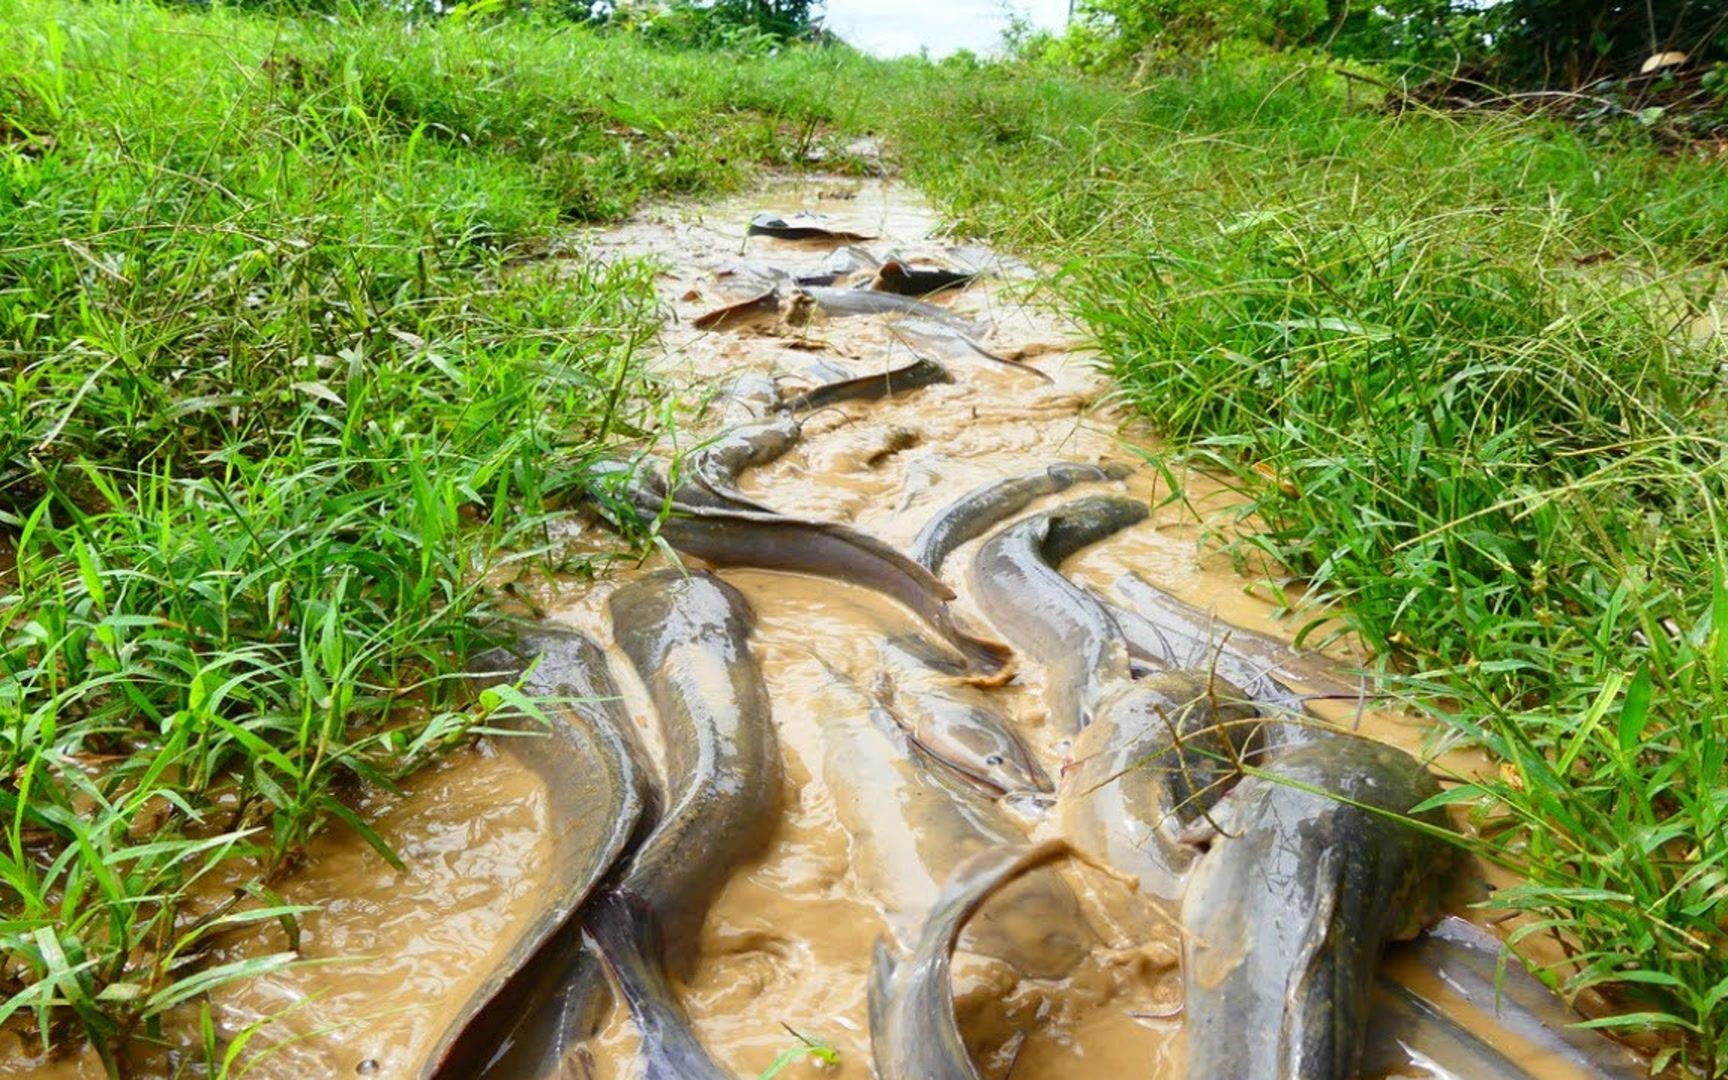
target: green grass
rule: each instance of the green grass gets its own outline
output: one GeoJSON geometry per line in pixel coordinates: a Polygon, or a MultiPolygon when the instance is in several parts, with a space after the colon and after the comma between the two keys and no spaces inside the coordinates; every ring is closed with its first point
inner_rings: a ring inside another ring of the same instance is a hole
{"type": "Polygon", "coordinates": [[[1172,447],[1238,485],[1247,502],[1216,537],[1240,553],[1270,553],[1310,598],[1341,612],[1412,703],[1491,751],[1503,769],[1448,796],[1477,806],[1484,852],[1520,868],[1529,883],[1492,901],[1532,916],[1522,933],[1554,933],[1575,952],[1576,971],[1559,973],[1568,993],[1596,987],[1629,1013],[1608,1023],[1683,1038],[1682,1060],[1710,1076],[1728,1074],[1728,590],[1725,585],[1723,345],[1684,332],[1723,286],[1715,261],[1728,234],[1728,168],[1703,156],[1663,156],[1634,131],[1611,143],[1529,119],[1380,114],[1318,60],[1224,51],[1128,91],[1025,69],[975,71],[911,121],[905,133],[910,171],[973,228],[1065,263],[1065,291],[1099,339],[1127,402],[1168,435],[1172,447]]]}

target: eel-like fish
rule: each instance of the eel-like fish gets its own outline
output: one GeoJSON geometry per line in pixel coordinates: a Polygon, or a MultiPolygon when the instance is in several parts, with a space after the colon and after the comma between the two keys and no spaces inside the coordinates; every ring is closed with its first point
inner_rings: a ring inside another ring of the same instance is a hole
{"type": "Polygon", "coordinates": [[[716,330],[779,316],[780,300],[778,287],[771,287],[765,291],[711,310],[696,317],[691,325],[698,330],[716,330]]]}
{"type": "Polygon", "coordinates": [[[640,846],[626,874],[598,904],[586,923],[636,1018],[650,1080],[728,1075],[702,1049],[667,979],[667,968],[686,976],[694,962],[696,940],[710,901],[735,866],[763,851],[777,825],[782,795],[782,768],[765,685],[747,644],[754,617],[741,593],[712,574],[663,571],[640,578],[613,593],[608,603],[617,642],[640,676],[659,716],[665,743],[667,803],[661,822],[640,846]]]}
{"type": "Polygon", "coordinates": [[[977,271],[963,271],[934,267],[914,267],[893,255],[882,262],[869,286],[873,290],[911,297],[923,297],[942,291],[967,285],[978,276],[977,271]]]}
{"type": "Polygon", "coordinates": [[[1290,693],[1288,683],[1301,684],[1320,694],[1348,698],[1360,697],[1364,687],[1343,677],[1323,658],[1302,653],[1280,639],[1273,636],[1220,623],[1214,616],[1163,591],[1131,571],[1116,578],[1113,586],[1131,611],[1147,620],[1177,657],[1176,666],[1207,666],[1214,651],[1233,654],[1233,671],[1223,673],[1249,690],[1248,683],[1264,683],[1268,678],[1290,693]]]}
{"type": "Polygon", "coordinates": [[[583,1053],[581,1044],[596,1033],[610,998],[598,964],[583,948],[577,910],[652,816],[651,794],[601,649],[576,631],[527,633],[510,647],[475,659],[481,681],[497,681],[539,657],[522,688],[530,698],[567,698],[544,705],[550,730],[524,722],[525,736],[501,741],[502,750],[542,777],[551,800],[552,862],[547,879],[554,884],[538,917],[522,931],[507,956],[472,995],[426,1061],[420,1075],[451,1079],[478,1076],[545,1077],[557,1075],[562,1063],[583,1053]]]}
{"type": "Polygon", "coordinates": [[[1007,358],[989,350],[969,334],[950,325],[926,319],[909,317],[888,322],[885,327],[890,336],[913,351],[916,356],[920,348],[932,349],[945,357],[981,358],[1024,374],[1030,375],[1045,383],[1054,383],[1054,378],[1042,371],[1027,364],[1007,358]]]}
{"type": "Polygon", "coordinates": [[[1250,702],[1275,713],[1296,718],[1307,714],[1306,698],[1252,661],[1229,648],[1227,643],[1216,649],[1208,648],[1205,638],[1191,638],[1174,627],[1157,625],[1134,610],[1106,601],[1106,607],[1122,632],[1132,660],[1163,670],[1205,669],[1214,671],[1224,682],[1239,689],[1250,702]]]}
{"type": "Polygon", "coordinates": [[[866,270],[873,271],[878,264],[877,258],[866,249],[853,245],[849,245],[833,250],[823,264],[821,270],[815,273],[797,275],[792,279],[798,286],[832,286],[866,270]]]}
{"type": "Polygon", "coordinates": [[[932,359],[916,358],[907,364],[862,376],[822,384],[788,399],[783,403],[782,408],[795,414],[850,400],[873,400],[940,383],[951,383],[953,379],[947,368],[932,359]]]}
{"type": "Polygon", "coordinates": [[[1079,850],[1137,880],[1140,892],[1163,902],[1177,901],[1198,850],[1181,836],[1208,813],[1240,775],[1240,763],[1255,754],[1260,737],[1256,710],[1242,701],[1240,691],[1220,685],[1204,671],[1180,670],[1149,674],[1118,689],[1101,703],[1096,719],[1074,740],[1070,764],[1063,772],[1057,810],[1063,835],[1079,850]]]}
{"type": "MultiPolygon", "coordinates": [[[[976,851],[1024,839],[1023,831],[997,802],[927,759],[890,716],[841,676],[821,690],[814,711],[822,725],[825,783],[833,798],[837,818],[853,842],[852,871],[861,889],[879,905],[895,938],[909,944],[952,870],[976,851]]],[[[1071,889],[1059,874],[1033,873],[1000,892],[968,928],[962,945],[968,951],[1002,960],[1028,978],[1060,978],[1085,957],[1093,938],[1071,889]]]]}
{"type": "Polygon", "coordinates": [[[692,453],[687,460],[688,482],[680,486],[674,499],[682,505],[740,509],[772,513],[771,509],[748,498],[737,487],[738,478],[745,469],[770,463],[789,451],[801,435],[801,422],[789,415],[737,427],[692,453]]]}
{"type": "Polygon", "coordinates": [[[1020,876],[1068,854],[1068,845],[1059,839],[1032,845],[1006,845],[979,852],[954,869],[924,925],[914,950],[897,965],[886,942],[879,940],[875,948],[869,990],[869,1019],[873,1054],[878,1080],[982,1080],[965,1047],[954,1010],[950,973],[950,955],[966,922],[995,891],[1020,876]]]}
{"type": "Polygon", "coordinates": [[[1445,815],[1435,808],[1410,821],[1407,812],[1441,791],[1433,775],[1407,753],[1366,739],[1337,735],[1281,752],[1237,786],[1212,812],[1221,834],[1190,876],[1182,908],[1188,1078],[1349,1080],[1356,1073],[1375,974],[1388,941],[1413,935],[1437,917],[1440,887],[1453,860],[1454,847],[1431,830],[1445,829],[1445,815]]]}
{"type": "Polygon", "coordinates": [[[827,240],[846,243],[875,238],[871,236],[831,225],[825,217],[808,212],[800,212],[789,215],[766,211],[753,216],[747,229],[748,236],[761,235],[779,239],[796,240],[827,240]]]}
{"type": "MultiPolygon", "coordinates": [[[[1574,1026],[1583,1018],[1565,1004],[1556,993],[1531,974],[1515,955],[1502,958],[1507,948],[1494,934],[1455,916],[1444,916],[1432,931],[1389,952],[1398,958],[1382,975],[1382,990],[1398,990],[1408,1001],[1405,1010],[1423,1020],[1418,1029],[1399,1028],[1396,1040],[1466,1079],[1503,1074],[1471,1068],[1465,1060],[1452,1065],[1450,1056],[1468,1048],[1469,1030],[1485,1032],[1496,1042],[1509,1035],[1508,1044],[1547,1061],[1566,1063],[1591,1080],[1643,1080],[1649,1068],[1631,1050],[1599,1032],[1574,1026]],[[1444,991],[1430,1001],[1423,985],[1407,986],[1395,981],[1413,968],[1429,977],[1444,991]],[[1471,1025],[1460,1025],[1445,1015],[1466,1010],[1476,1015],[1471,1025]]],[[[1379,1024],[1385,1011],[1378,1002],[1372,1023],[1379,1024]]]]}
{"type": "Polygon", "coordinates": [[[1063,577],[1056,568],[1071,553],[1147,518],[1146,504],[1122,497],[1092,496],[1025,519],[1001,531],[982,546],[973,562],[973,590],[983,611],[1016,647],[1046,666],[1046,701],[1050,722],[1063,734],[1076,734],[1090,722],[1102,693],[1131,677],[1124,637],[1101,602],[1063,577]]]}
{"type": "Polygon", "coordinates": [[[973,323],[944,308],[905,296],[865,289],[808,286],[799,288],[799,293],[809,298],[824,314],[835,317],[890,314],[915,316],[969,331],[973,329],[973,323]]]}
{"type": "Polygon", "coordinates": [[[1096,466],[1066,463],[1058,463],[1022,476],[992,482],[972,490],[929,520],[914,540],[909,555],[935,573],[954,549],[985,532],[1022,509],[1038,498],[1063,491],[1077,483],[1123,479],[1130,471],[1119,465],[1096,466]]]}
{"type": "Polygon", "coordinates": [[[877,648],[881,667],[876,687],[891,714],[920,749],[964,775],[1001,793],[1051,790],[1051,782],[1013,730],[1007,718],[993,706],[987,694],[963,680],[964,672],[946,653],[913,634],[885,638],[877,648]]]}
{"type": "MultiPolygon", "coordinates": [[[[666,496],[664,482],[648,468],[604,461],[595,464],[595,473],[630,476],[619,487],[630,510],[643,519],[661,518],[658,535],[678,552],[695,556],[717,566],[747,566],[833,578],[878,591],[902,603],[937,630],[976,671],[1000,672],[1012,652],[1005,644],[974,635],[962,626],[947,604],[955,595],[952,589],[883,541],[841,524],[752,511],[682,506],[666,496]]],[[[607,503],[606,512],[620,516],[625,506],[607,503]]]]}

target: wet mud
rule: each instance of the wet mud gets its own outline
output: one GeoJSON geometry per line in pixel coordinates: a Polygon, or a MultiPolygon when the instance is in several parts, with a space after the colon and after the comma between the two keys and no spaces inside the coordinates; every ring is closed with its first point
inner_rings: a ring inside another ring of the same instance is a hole
{"type": "MultiPolygon", "coordinates": [[[[790,450],[737,478],[736,493],[774,511],[852,526],[907,552],[931,517],[978,487],[1062,462],[1114,468],[1067,489],[1031,498],[1008,519],[1017,521],[1086,495],[1122,496],[1152,508],[1149,517],[1066,559],[1061,573],[1106,600],[1127,605],[1116,584],[1131,571],[1230,626],[1290,639],[1270,599],[1199,542],[1235,504],[1230,492],[1201,474],[1180,471],[1181,499],[1148,461],[1158,447],[1109,404],[1110,383],[1025,265],[942,238],[935,213],[906,188],[887,181],[794,181],[716,205],[662,207],[584,239],[593,257],[652,259],[668,320],[653,362],[676,396],[678,431],[654,450],[662,468],[727,429],[764,417],[769,392],[789,398],[841,376],[868,377],[928,356],[947,367],[952,381],[810,409],[790,450]],[[911,334],[890,315],[850,316],[794,300],[792,278],[826,276],[838,237],[879,257],[960,268],[979,277],[925,297],[951,319],[911,334]],[[767,209],[803,231],[797,211],[817,211],[839,231],[828,236],[747,235],[754,215],[767,209]],[[970,342],[935,332],[951,325],[977,328],[970,342]]],[[[909,610],[869,589],[801,575],[732,567],[721,572],[755,613],[751,649],[762,671],[783,768],[779,816],[764,847],[734,866],[714,897],[676,987],[704,1045],[727,1070],[755,1077],[803,1034],[839,1050],[837,1065],[792,1064],[782,1078],[872,1076],[866,999],[874,945],[882,936],[907,948],[941,883],[932,868],[957,863],[978,846],[965,839],[938,860],[915,845],[860,842],[860,790],[894,791],[904,777],[871,777],[843,740],[863,737],[885,639],[934,633],[909,610]]],[[[314,843],[305,867],[281,886],[286,899],[325,902],[305,923],[305,966],[218,993],[216,1015],[227,1033],[276,1014],[251,1077],[414,1076],[467,998],[535,912],[545,881],[551,800],[539,777],[490,741],[414,781],[407,800],[379,800],[374,824],[409,866],[397,873],[354,837],[333,832],[314,843]]],[[[953,957],[954,1012],[981,1074],[992,1079],[1183,1075],[1181,939],[1172,911],[1141,897],[1121,875],[1071,860],[1038,869],[986,903],[953,957]],[[1020,926],[1009,900],[1031,888],[1045,895],[1020,926]]],[[[1040,770],[1059,780],[1074,734],[1050,715],[1044,666],[1021,659],[1010,681],[983,690],[1040,770]]],[[[532,600],[550,619],[611,643],[610,595],[665,562],[659,557],[596,582],[539,582],[532,600]]],[[[973,785],[992,816],[974,828],[1020,842],[1054,839],[1061,828],[1041,791],[1007,794],[973,785]]],[[[1429,733],[1415,720],[1341,700],[1314,703],[1327,720],[1421,756],[1429,733]]],[[[591,1048],[599,1080],[639,1077],[636,1027],[616,1005],[591,1048]]],[[[992,531],[954,546],[939,568],[966,625],[988,630],[970,568],[992,531]]],[[[646,688],[616,644],[607,646],[636,738],[665,766],[646,688]]],[[[1365,659],[1340,640],[1309,659],[1349,685],[1365,659]]],[[[1483,768],[1477,756],[1455,751],[1430,764],[1443,778],[1483,768]]],[[[1532,1046],[1533,1076],[1583,1075],[1532,1046]]],[[[263,934],[232,949],[281,948],[263,934]]],[[[1406,1067],[1383,1075],[1445,1075],[1406,1067]]]]}

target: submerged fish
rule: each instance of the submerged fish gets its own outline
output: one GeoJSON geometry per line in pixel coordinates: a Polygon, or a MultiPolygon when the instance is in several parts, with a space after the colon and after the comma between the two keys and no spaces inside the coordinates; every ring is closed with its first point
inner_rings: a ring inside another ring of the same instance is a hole
{"type": "Polygon", "coordinates": [[[1051,791],[1051,782],[1012,729],[1006,717],[992,705],[987,693],[963,681],[964,669],[931,644],[911,634],[886,638],[877,646],[881,668],[877,688],[886,701],[891,714],[920,748],[965,776],[1003,793],[1019,791],[1051,791]]]}
{"type": "Polygon", "coordinates": [[[1439,887],[1452,860],[1453,847],[1431,831],[1445,828],[1444,813],[1429,809],[1413,824],[1402,815],[1441,791],[1433,775],[1410,755],[1367,739],[1336,735],[1278,753],[1257,774],[1244,779],[1212,812],[1221,834],[1190,877],[1183,903],[1185,1012],[1189,1078],[1349,1080],[1356,1072],[1374,977],[1387,941],[1413,935],[1437,916],[1439,887]]]}
{"type": "MultiPolygon", "coordinates": [[[[998,803],[970,785],[947,776],[916,747],[892,718],[849,683],[839,679],[821,692],[815,712],[822,725],[825,783],[833,798],[836,816],[853,843],[852,873],[866,894],[882,907],[886,921],[897,939],[909,943],[953,869],[978,850],[1025,839],[1023,832],[998,803]]],[[[1058,874],[1039,873],[1026,876],[998,894],[966,931],[965,950],[1002,960],[1028,978],[1057,978],[1067,974],[1085,956],[1092,937],[1071,889],[1058,874]]]]}
{"type": "Polygon", "coordinates": [[[1074,551],[1146,519],[1146,504],[1120,497],[1092,496],[1037,515],[1006,528],[984,544],[972,563],[974,590],[980,607],[1001,631],[1046,668],[1046,702],[1051,722],[1064,734],[1078,733],[1090,722],[1104,691],[1130,679],[1130,669],[1125,642],[1113,619],[1098,600],[1063,577],[1055,568],[1074,551]]]}
{"type": "Polygon", "coordinates": [[[1346,698],[1361,697],[1364,686],[1341,676],[1332,664],[1320,657],[1302,652],[1274,636],[1221,623],[1210,614],[1163,591],[1131,571],[1115,579],[1114,588],[1127,602],[1128,608],[1151,624],[1173,662],[1156,655],[1150,658],[1183,666],[1203,667],[1213,662],[1232,664],[1232,671],[1221,673],[1252,691],[1254,684],[1275,695],[1277,687],[1293,697],[1287,683],[1300,683],[1321,694],[1346,698]]]}
{"type": "Polygon", "coordinates": [[[786,400],[782,407],[791,413],[799,413],[850,400],[873,400],[940,383],[951,383],[953,379],[946,367],[933,360],[919,358],[900,366],[862,376],[825,383],[786,400]]]}
{"type": "Polygon", "coordinates": [[[1240,690],[1220,686],[1205,671],[1181,670],[1149,674],[1118,689],[1100,705],[1097,717],[1074,741],[1070,764],[1063,772],[1057,808],[1062,833],[1079,850],[1134,878],[1145,895],[1167,902],[1177,900],[1198,849],[1183,840],[1183,833],[1204,817],[1240,776],[1240,763],[1255,754],[1260,736],[1256,710],[1242,702],[1240,690]]]}
{"type": "Polygon", "coordinates": [[[914,316],[970,331],[974,323],[944,308],[905,296],[865,289],[852,289],[817,286],[807,286],[799,288],[799,294],[809,298],[824,314],[834,317],[889,314],[914,316]]]}
{"type": "Polygon", "coordinates": [[[872,1048],[878,1080],[982,1080],[967,1051],[954,1010],[950,973],[950,955],[966,922],[992,894],[1017,877],[1060,858],[1069,851],[1066,843],[1057,839],[1034,845],[1009,845],[981,851],[956,868],[944,886],[911,953],[903,962],[895,963],[886,941],[877,942],[870,980],[868,1006],[872,1048]]]}
{"type": "Polygon", "coordinates": [[[814,239],[846,242],[873,239],[873,236],[834,226],[821,216],[808,212],[800,212],[789,215],[765,211],[753,216],[747,229],[747,236],[762,235],[779,239],[800,240],[814,239]]]}
{"type": "Polygon", "coordinates": [[[978,276],[977,271],[963,271],[934,267],[914,267],[893,255],[882,262],[869,286],[873,290],[911,297],[921,297],[969,284],[978,276]]]}
{"type": "Polygon", "coordinates": [[[697,316],[692,322],[692,326],[699,330],[716,330],[747,323],[778,317],[780,310],[780,299],[778,287],[770,287],[764,291],[740,300],[726,304],[697,316]]]}
{"type": "Polygon", "coordinates": [[[666,975],[668,966],[686,976],[695,962],[695,943],[710,901],[737,864],[761,853],[777,826],[782,794],[782,770],[766,687],[747,645],[754,617],[742,595],[714,575],[666,571],[648,575],[618,589],[607,602],[618,644],[639,674],[654,705],[664,737],[667,798],[662,821],[641,845],[622,880],[602,900],[586,923],[637,1020],[650,1080],[730,1075],[713,1062],[695,1036],[666,975]]]}
{"type": "Polygon", "coordinates": [[[535,1077],[556,1075],[563,1064],[583,1053],[582,1044],[596,1034],[610,997],[597,963],[583,948],[577,910],[652,817],[652,798],[603,652],[592,641],[573,631],[529,633],[509,648],[476,659],[489,682],[507,677],[538,660],[521,687],[531,699],[573,699],[544,703],[549,729],[523,722],[524,736],[501,741],[502,750],[542,777],[550,800],[551,850],[547,892],[540,913],[519,935],[506,957],[472,994],[429,1057],[420,1075],[448,1078],[487,1076],[535,1077]]]}
{"type": "Polygon", "coordinates": [[[784,415],[735,428],[692,453],[687,460],[688,482],[679,487],[674,499],[683,505],[743,509],[772,513],[769,508],[748,498],[737,487],[738,478],[745,469],[770,463],[788,452],[801,435],[801,423],[793,416],[784,415]]]}
{"type": "Polygon", "coordinates": [[[853,245],[848,245],[834,250],[823,263],[821,270],[816,273],[797,275],[792,279],[798,286],[831,286],[863,271],[874,271],[878,263],[877,258],[866,249],[853,245]]]}
{"type": "Polygon", "coordinates": [[[910,556],[935,573],[954,549],[985,532],[1022,509],[1038,498],[1063,491],[1077,483],[1122,479],[1130,472],[1126,467],[1115,465],[1096,466],[1066,463],[1058,463],[1021,476],[995,481],[972,490],[928,521],[913,541],[910,556]]]}
{"type": "Polygon", "coordinates": [[[1054,379],[1043,371],[1021,362],[1007,358],[989,350],[971,335],[948,324],[927,319],[909,317],[888,322],[885,327],[890,336],[919,355],[920,348],[936,351],[947,357],[977,357],[1031,376],[1045,383],[1054,383],[1054,379]]]}

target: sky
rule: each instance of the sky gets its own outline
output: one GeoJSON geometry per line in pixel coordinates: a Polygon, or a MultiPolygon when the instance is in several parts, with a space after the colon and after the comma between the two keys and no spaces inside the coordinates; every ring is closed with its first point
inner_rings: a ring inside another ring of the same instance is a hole
{"type": "Polygon", "coordinates": [[[1059,28],[1065,20],[1069,0],[948,0],[826,0],[824,24],[848,42],[865,51],[884,56],[912,54],[927,46],[933,59],[964,48],[983,54],[996,49],[1009,20],[1008,6],[1028,18],[1036,28],[1059,28]]]}

